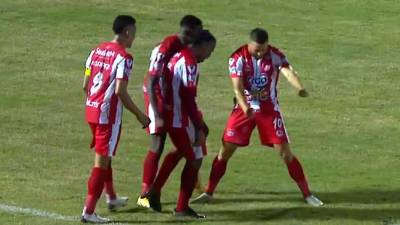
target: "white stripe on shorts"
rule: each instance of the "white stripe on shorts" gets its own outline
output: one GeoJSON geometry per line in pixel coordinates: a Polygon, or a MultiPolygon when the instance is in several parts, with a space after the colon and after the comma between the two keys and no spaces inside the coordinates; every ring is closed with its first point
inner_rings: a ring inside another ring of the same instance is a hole
{"type": "MultiPolygon", "coordinates": [[[[191,143],[194,143],[195,139],[195,129],[193,124],[189,119],[189,124],[186,128],[187,133],[189,137],[191,143]]],[[[200,159],[204,157],[203,152],[202,146],[194,146],[192,147],[195,155],[195,159],[200,159]]]]}
{"type": "Polygon", "coordinates": [[[112,125],[112,134],[108,144],[109,149],[108,150],[108,156],[111,157],[112,157],[114,152],[116,149],[117,142],[120,131],[120,123],[116,123],[112,125]]]}

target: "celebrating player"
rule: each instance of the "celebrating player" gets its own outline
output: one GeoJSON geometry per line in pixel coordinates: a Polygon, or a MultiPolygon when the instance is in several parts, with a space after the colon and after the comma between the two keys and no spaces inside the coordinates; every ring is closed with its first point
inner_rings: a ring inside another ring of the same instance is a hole
{"type": "Polygon", "coordinates": [[[109,222],[109,219],[98,216],[95,212],[95,208],[97,201],[101,195],[103,188],[105,189],[108,206],[110,210],[114,210],[127,204],[127,197],[117,197],[114,190],[112,176],[111,159],[115,154],[120,135],[121,129],[122,105],[135,115],[144,128],[148,126],[150,122],[149,118],[143,113],[139,109],[132,100],[127,91],[127,85],[133,65],[133,59],[131,55],[126,52],[126,48],[130,48],[135,37],[136,29],[135,25],[136,21],[132,16],[120,15],[115,18],[113,25],[113,30],[115,34],[115,38],[111,41],[102,43],[99,46],[92,50],[86,62],[86,66],[83,89],[86,94],[86,119],[91,129],[93,137],[91,147],[95,149],[95,154],[94,165],[88,181],[88,192],[82,215],[82,222],[104,223],[109,222]]]}
{"type": "Polygon", "coordinates": [[[157,211],[161,211],[161,205],[160,201],[161,189],[169,173],[166,175],[163,168],[174,168],[176,164],[176,159],[181,159],[183,157],[187,160],[181,175],[181,185],[177,205],[174,211],[174,215],[178,217],[187,216],[197,218],[204,218],[205,216],[197,213],[189,207],[189,200],[192,194],[197,179],[203,156],[205,137],[205,124],[199,111],[196,101],[199,72],[198,63],[202,62],[210,56],[216,45],[216,41],[213,35],[207,30],[203,30],[193,44],[185,48],[171,58],[168,64],[169,73],[166,77],[166,104],[170,106],[170,110],[166,112],[165,119],[167,126],[167,131],[177,150],[170,153],[177,157],[166,157],[161,168],[149,193],[150,206],[157,211]]]}
{"type": "Polygon", "coordinates": [[[308,93],[302,84],[297,74],[290,65],[285,56],[280,50],[268,44],[268,34],[266,30],[256,28],[251,31],[250,36],[250,43],[242,46],[233,53],[229,60],[229,70],[235,95],[235,104],[224,131],[221,150],[215,158],[213,162],[208,184],[206,188],[206,192],[197,197],[193,202],[209,202],[220,180],[224,174],[227,166],[228,161],[238,147],[243,147],[248,145],[251,134],[256,126],[259,132],[259,136],[262,144],[276,149],[286,164],[289,174],[297,184],[301,191],[306,202],[313,206],[320,206],[324,204],[310,192],[306,178],[303,172],[302,166],[297,158],[291,151],[285,126],[278,102],[277,95],[277,87],[279,75],[282,74],[294,88],[297,88],[299,97],[307,97],[308,93]]]}
{"type": "Polygon", "coordinates": [[[180,33],[166,37],[161,43],[154,48],[151,54],[149,70],[144,82],[143,88],[147,115],[151,118],[151,122],[147,130],[151,138],[151,143],[150,148],[144,161],[142,183],[142,190],[137,202],[138,205],[146,208],[150,207],[146,194],[153,183],[158,170],[158,164],[164,147],[166,136],[164,113],[166,109],[165,100],[165,80],[164,76],[168,67],[166,65],[174,54],[180,51],[187,45],[193,42],[197,35],[202,29],[202,21],[198,18],[192,15],[185,15],[180,22],[180,33]]]}

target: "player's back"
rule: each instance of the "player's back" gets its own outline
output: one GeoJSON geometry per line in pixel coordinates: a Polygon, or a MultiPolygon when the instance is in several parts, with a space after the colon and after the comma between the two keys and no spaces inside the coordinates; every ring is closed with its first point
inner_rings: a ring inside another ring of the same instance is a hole
{"type": "Polygon", "coordinates": [[[120,118],[115,118],[116,114],[121,114],[122,108],[121,104],[118,104],[118,97],[115,95],[116,79],[120,78],[128,80],[128,78],[124,76],[126,67],[131,69],[133,63],[131,54],[130,56],[121,45],[115,42],[104,42],[94,49],[92,51],[86,63],[86,67],[90,70],[90,74],[88,88],[86,104],[86,118],[88,122],[103,124],[114,123],[116,119],[120,120],[120,118]],[[122,75],[117,78],[117,72],[122,75]]]}
{"type": "Polygon", "coordinates": [[[173,126],[176,127],[186,126],[188,123],[188,104],[192,104],[186,101],[186,95],[191,95],[196,96],[197,92],[197,84],[199,72],[198,70],[197,63],[193,55],[188,48],[184,48],[179,52],[174,55],[170,60],[168,64],[168,72],[166,76],[166,103],[168,108],[170,109],[168,115],[169,116],[173,126]]]}

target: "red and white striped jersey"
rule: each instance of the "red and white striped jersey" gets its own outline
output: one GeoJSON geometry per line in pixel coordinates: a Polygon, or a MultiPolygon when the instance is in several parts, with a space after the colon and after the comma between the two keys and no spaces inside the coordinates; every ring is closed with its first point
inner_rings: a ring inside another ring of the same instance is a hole
{"type": "Polygon", "coordinates": [[[269,45],[266,53],[263,58],[257,59],[249,53],[247,45],[243,45],[233,53],[229,59],[229,71],[231,77],[241,77],[244,83],[245,95],[250,106],[251,107],[256,110],[267,111],[271,109],[278,111],[279,109],[277,97],[277,87],[280,69],[284,67],[289,67],[289,63],[283,53],[278,49],[269,45]]]}
{"type": "Polygon", "coordinates": [[[166,77],[166,103],[171,110],[167,114],[167,123],[175,128],[186,127],[189,125],[189,118],[195,127],[200,127],[200,115],[196,101],[197,91],[197,87],[199,76],[199,68],[196,60],[189,48],[184,48],[183,50],[173,56],[167,65],[169,72],[166,77]]]}
{"type": "Polygon", "coordinates": [[[119,79],[129,80],[131,71],[133,66],[133,59],[131,55],[127,53],[124,47],[117,43],[113,42],[104,42],[94,49],[91,52],[86,62],[86,68],[85,75],[89,76],[89,80],[86,103],[86,120],[89,122],[99,124],[112,124],[121,123],[122,111],[122,103],[115,93],[116,84],[116,80],[119,79]]]}
{"type": "Polygon", "coordinates": [[[185,46],[181,42],[176,34],[168,36],[160,43],[153,49],[150,58],[150,62],[149,66],[148,73],[144,80],[143,90],[146,95],[147,91],[147,81],[149,76],[161,76],[159,83],[155,87],[156,96],[162,101],[162,95],[163,93],[162,88],[164,80],[162,76],[166,73],[165,70],[167,68],[167,64],[173,56],[173,55],[182,50],[185,46]]]}

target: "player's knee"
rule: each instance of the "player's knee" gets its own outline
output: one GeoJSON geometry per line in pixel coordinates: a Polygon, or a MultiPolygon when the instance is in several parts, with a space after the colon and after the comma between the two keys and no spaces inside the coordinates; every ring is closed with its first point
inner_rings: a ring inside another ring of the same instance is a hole
{"type": "Polygon", "coordinates": [[[218,157],[221,161],[221,159],[228,161],[226,160],[229,160],[237,148],[238,147],[234,144],[226,142],[223,142],[223,145],[218,156],[218,157]]]}
{"type": "Polygon", "coordinates": [[[106,169],[110,168],[111,164],[111,157],[99,155],[100,154],[96,154],[95,159],[95,167],[100,167],[104,169],[106,169]]]}
{"type": "Polygon", "coordinates": [[[196,159],[192,161],[192,166],[197,170],[199,170],[202,164],[202,158],[198,159],[196,159]]]}

